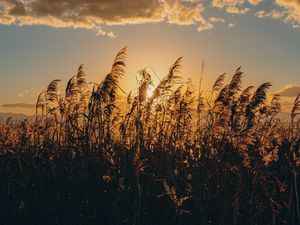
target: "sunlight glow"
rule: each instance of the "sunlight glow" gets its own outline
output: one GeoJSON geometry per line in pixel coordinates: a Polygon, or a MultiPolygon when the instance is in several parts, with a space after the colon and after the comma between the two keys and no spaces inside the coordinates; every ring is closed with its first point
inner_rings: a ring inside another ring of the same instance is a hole
{"type": "Polygon", "coordinates": [[[154,90],[154,86],[150,85],[148,88],[147,92],[147,96],[149,99],[152,95],[154,90]]]}

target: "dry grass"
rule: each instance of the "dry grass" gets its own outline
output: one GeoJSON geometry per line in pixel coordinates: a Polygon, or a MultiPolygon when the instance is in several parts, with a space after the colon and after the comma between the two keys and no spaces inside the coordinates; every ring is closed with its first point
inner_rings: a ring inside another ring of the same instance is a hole
{"type": "Polygon", "coordinates": [[[299,113],[300,97],[296,98],[291,114],[291,123],[288,127],[283,125],[276,116],[280,111],[279,96],[274,96],[271,102],[267,102],[267,92],[272,84],[266,82],[253,91],[253,86],[242,89],[242,72],[240,67],[236,70],[229,84],[224,84],[225,74],[218,77],[207,99],[203,99],[201,89],[196,95],[191,81],[183,82],[180,73],[183,58],[179,58],[170,68],[169,72],[156,87],[151,97],[147,97],[147,91],[152,82],[151,76],[146,69],[141,70],[136,94],[130,93],[124,103],[118,102],[118,93],[124,92],[119,85],[119,81],[125,74],[126,47],[117,54],[110,71],[101,83],[90,88],[82,65],[78,68],[78,72],[69,80],[63,93],[58,92],[59,80],[53,80],[39,96],[36,105],[36,116],[35,120],[16,121],[9,119],[0,123],[0,224],[183,224],[299,224],[299,202],[298,189],[299,185],[300,151],[299,113]]]}

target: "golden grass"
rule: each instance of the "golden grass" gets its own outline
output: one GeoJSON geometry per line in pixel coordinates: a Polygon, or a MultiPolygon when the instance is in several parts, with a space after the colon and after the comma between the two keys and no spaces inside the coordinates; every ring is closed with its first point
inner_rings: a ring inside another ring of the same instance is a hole
{"type": "Polygon", "coordinates": [[[271,83],[264,83],[255,90],[253,86],[242,89],[242,71],[239,67],[228,84],[224,84],[225,74],[218,77],[207,99],[203,98],[200,90],[196,95],[191,81],[183,82],[180,73],[182,58],[178,59],[170,68],[168,73],[155,88],[150,97],[147,92],[152,82],[151,76],[146,69],[141,70],[136,94],[129,93],[126,102],[121,104],[118,100],[118,93],[123,92],[118,82],[125,76],[126,47],[117,54],[111,69],[102,82],[90,88],[82,64],[78,69],[77,74],[69,79],[63,94],[58,92],[59,79],[53,80],[39,96],[36,105],[36,118],[32,120],[16,121],[12,120],[0,121],[0,202],[4,204],[0,212],[0,224],[7,224],[268,224],[298,224],[299,220],[299,198],[298,194],[300,159],[299,155],[300,137],[299,127],[300,97],[296,98],[289,126],[284,126],[276,116],[280,111],[279,96],[275,95],[270,103],[266,99],[271,83]]]}

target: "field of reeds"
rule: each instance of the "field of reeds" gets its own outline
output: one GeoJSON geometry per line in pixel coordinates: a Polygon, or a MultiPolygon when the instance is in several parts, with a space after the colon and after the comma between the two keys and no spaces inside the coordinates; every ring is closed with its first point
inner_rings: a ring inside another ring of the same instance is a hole
{"type": "Polygon", "coordinates": [[[95,224],[112,225],[140,225],[215,224],[219,225],[250,224],[260,225],[269,224],[300,224],[299,200],[300,144],[300,94],[295,100],[290,116],[290,124],[282,123],[277,116],[281,109],[279,96],[275,95],[270,99],[267,93],[272,84],[265,83],[258,87],[242,87],[242,72],[240,68],[235,71],[229,83],[224,85],[225,74],[219,76],[214,84],[208,97],[204,97],[201,88],[195,87],[190,80],[184,83],[180,73],[182,62],[181,57],[171,66],[167,75],[163,77],[153,91],[152,96],[147,96],[148,89],[152,84],[151,74],[145,69],[140,71],[137,89],[122,99],[120,96],[125,94],[118,82],[125,76],[126,47],[117,54],[111,69],[100,84],[89,84],[83,66],[79,66],[77,74],[68,81],[63,92],[59,91],[60,80],[53,80],[37,98],[35,118],[22,121],[9,119],[0,121],[0,224],[53,225],[95,224]]]}

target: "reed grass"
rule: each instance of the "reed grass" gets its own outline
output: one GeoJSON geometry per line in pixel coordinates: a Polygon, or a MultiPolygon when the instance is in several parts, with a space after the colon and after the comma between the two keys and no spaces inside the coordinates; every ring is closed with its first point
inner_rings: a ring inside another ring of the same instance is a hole
{"type": "Polygon", "coordinates": [[[288,126],[276,117],[281,110],[279,96],[275,95],[272,100],[268,102],[268,91],[271,86],[269,82],[263,84],[253,91],[254,87],[242,88],[242,71],[239,67],[234,73],[230,82],[225,85],[225,74],[220,75],[215,82],[207,99],[204,98],[200,86],[198,94],[191,80],[184,82],[181,75],[182,57],[176,60],[154,90],[152,96],[147,97],[147,90],[153,83],[150,72],[145,69],[141,70],[137,90],[129,93],[126,100],[121,100],[120,93],[124,93],[118,82],[125,76],[127,48],[123,48],[117,55],[113,63],[111,70],[99,84],[89,85],[83,65],[79,66],[76,74],[69,79],[63,92],[59,91],[60,80],[54,79],[37,98],[35,118],[22,121],[11,120],[0,120],[0,224],[193,224],[300,224],[299,205],[300,132],[299,128],[300,95],[296,98],[291,114],[291,122],[288,126]]]}

